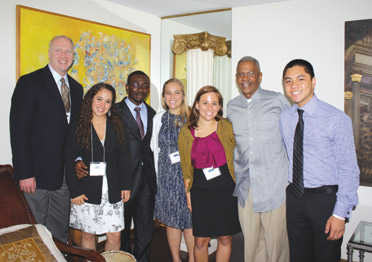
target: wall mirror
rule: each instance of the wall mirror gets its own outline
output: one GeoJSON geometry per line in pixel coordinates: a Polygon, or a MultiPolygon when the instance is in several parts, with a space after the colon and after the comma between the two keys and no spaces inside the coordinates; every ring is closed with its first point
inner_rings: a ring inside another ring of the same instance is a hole
{"type": "MultiPolygon", "coordinates": [[[[174,35],[193,34],[197,34],[203,32],[207,32],[211,35],[226,38],[227,44],[231,43],[231,33],[232,29],[231,24],[231,10],[228,9],[178,16],[166,17],[162,17],[161,38],[161,83],[164,83],[168,79],[176,76],[182,80],[187,88],[187,70],[186,66],[187,62],[187,57],[186,52],[180,54],[174,55],[172,51],[172,46],[174,42],[174,35]]],[[[226,104],[231,98],[231,52],[227,54],[222,56],[213,55],[213,77],[212,84],[218,88],[222,94],[224,99],[224,113],[225,113],[226,104]]],[[[202,74],[201,70],[197,70],[196,74],[202,74]]],[[[194,99],[192,96],[189,100],[190,102],[194,99]]],[[[231,44],[229,49],[231,51],[231,44]]]]}

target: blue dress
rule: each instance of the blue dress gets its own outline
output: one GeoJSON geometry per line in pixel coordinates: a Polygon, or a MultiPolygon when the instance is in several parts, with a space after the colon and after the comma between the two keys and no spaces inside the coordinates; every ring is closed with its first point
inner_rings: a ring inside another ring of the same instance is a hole
{"type": "Polygon", "coordinates": [[[170,112],[166,112],[162,115],[161,122],[161,127],[158,136],[158,146],[160,150],[158,158],[158,181],[157,185],[158,189],[155,201],[155,207],[154,216],[162,223],[170,227],[181,229],[187,229],[192,227],[191,213],[187,207],[186,197],[183,177],[180,165],[180,162],[172,164],[170,159],[169,154],[178,151],[178,141],[179,129],[174,123],[177,116],[169,113],[170,112]]]}

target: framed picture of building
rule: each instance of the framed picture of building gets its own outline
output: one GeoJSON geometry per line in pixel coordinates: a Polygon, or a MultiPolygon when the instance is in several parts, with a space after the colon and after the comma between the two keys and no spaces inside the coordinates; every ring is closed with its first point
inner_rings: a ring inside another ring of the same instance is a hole
{"type": "Polygon", "coordinates": [[[360,184],[364,186],[372,186],[372,19],[367,20],[351,21],[345,22],[345,82],[344,105],[345,111],[352,119],[358,163],[360,170],[360,184]]]}

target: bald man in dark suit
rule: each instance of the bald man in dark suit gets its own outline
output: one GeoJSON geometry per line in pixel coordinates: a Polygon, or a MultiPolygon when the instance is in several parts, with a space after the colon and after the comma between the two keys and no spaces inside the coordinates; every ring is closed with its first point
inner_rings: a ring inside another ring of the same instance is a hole
{"type": "Polygon", "coordinates": [[[65,242],[67,242],[69,214],[69,192],[66,185],[64,175],[64,149],[70,121],[77,116],[83,93],[83,87],[71,77],[67,73],[73,62],[74,50],[74,44],[69,37],[61,35],[53,38],[50,42],[48,54],[49,58],[49,64],[41,69],[20,77],[13,93],[10,114],[10,133],[15,179],[19,181],[20,188],[23,192],[37,222],[44,225],[52,232],[53,236],[65,242]]]}

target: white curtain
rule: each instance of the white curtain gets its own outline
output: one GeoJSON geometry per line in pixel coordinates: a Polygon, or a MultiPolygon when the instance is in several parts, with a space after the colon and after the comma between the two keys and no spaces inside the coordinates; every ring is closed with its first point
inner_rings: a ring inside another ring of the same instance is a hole
{"type": "Polygon", "coordinates": [[[191,105],[192,107],[196,94],[200,88],[206,85],[213,85],[213,50],[203,51],[200,49],[191,49],[187,51],[187,101],[190,107],[191,105]]]}
{"type": "Polygon", "coordinates": [[[219,90],[222,95],[224,101],[223,106],[224,117],[226,117],[226,107],[231,98],[231,76],[232,78],[231,71],[231,58],[230,58],[226,55],[222,56],[214,56],[214,86],[219,90]]]}

